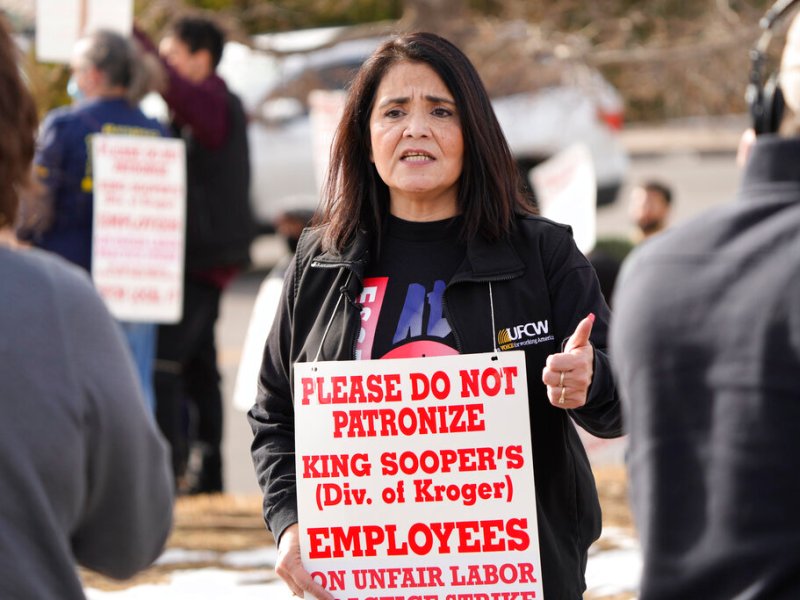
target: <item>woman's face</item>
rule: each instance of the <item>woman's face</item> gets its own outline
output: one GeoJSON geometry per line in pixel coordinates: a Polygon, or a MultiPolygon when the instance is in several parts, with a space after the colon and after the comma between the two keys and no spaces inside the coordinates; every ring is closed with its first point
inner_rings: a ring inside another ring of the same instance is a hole
{"type": "Polygon", "coordinates": [[[396,216],[410,220],[437,220],[457,215],[458,181],[462,170],[463,158],[463,140],[459,115],[452,95],[436,72],[426,64],[406,61],[395,64],[387,71],[379,85],[370,117],[371,158],[380,176],[390,190],[390,212],[396,216]]]}

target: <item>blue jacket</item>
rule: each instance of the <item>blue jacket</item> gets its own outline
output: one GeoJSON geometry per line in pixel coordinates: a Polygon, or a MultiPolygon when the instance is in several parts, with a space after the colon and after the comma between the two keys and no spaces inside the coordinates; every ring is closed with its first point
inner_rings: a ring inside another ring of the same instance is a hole
{"type": "Polygon", "coordinates": [[[166,131],[159,122],[146,116],[124,98],[105,99],[99,98],[85,101],[73,106],[60,108],[49,113],[42,124],[34,164],[37,177],[46,187],[52,203],[52,222],[47,230],[34,234],[21,232],[22,236],[29,238],[35,245],[56,253],[87,270],[91,269],[91,255],[93,204],[93,188],[91,158],[91,136],[98,133],[156,136],[167,136],[166,131]]]}

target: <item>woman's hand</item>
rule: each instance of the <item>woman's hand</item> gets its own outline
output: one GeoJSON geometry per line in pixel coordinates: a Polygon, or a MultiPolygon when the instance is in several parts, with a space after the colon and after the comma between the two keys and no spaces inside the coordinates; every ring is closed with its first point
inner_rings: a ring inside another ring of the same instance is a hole
{"type": "Polygon", "coordinates": [[[575,331],[568,340],[562,353],[558,353],[548,356],[542,375],[542,380],[547,387],[548,398],[553,406],[565,409],[575,409],[586,405],[588,390],[593,377],[594,351],[589,339],[594,321],[594,315],[590,314],[578,324],[575,331]]]}
{"type": "Polygon", "coordinates": [[[309,592],[318,600],[335,600],[333,596],[315,581],[304,567],[301,560],[299,526],[295,523],[287,528],[281,536],[278,548],[278,556],[275,567],[276,573],[283,579],[294,595],[302,598],[305,592],[309,592]]]}

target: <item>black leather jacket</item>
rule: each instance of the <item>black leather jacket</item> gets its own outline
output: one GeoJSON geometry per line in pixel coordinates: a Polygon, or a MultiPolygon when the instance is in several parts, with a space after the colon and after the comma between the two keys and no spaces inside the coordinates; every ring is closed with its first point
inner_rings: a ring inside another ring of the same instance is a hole
{"type": "MultiPolygon", "coordinates": [[[[492,244],[479,239],[468,242],[465,260],[445,289],[444,310],[460,353],[490,352],[496,343],[509,350],[516,343],[526,354],[540,548],[545,598],[579,600],[585,588],[584,573],[589,545],[601,534],[601,514],[594,481],[587,457],[570,418],[600,438],[621,436],[620,406],[605,350],[610,311],[604,301],[593,269],[575,245],[569,228],[538,217],[519,217],[510,239],[492,244]],[[590,311],[597,316],[590,339],[595,349],[594,373],[587,403],[582,409],[567,411],[551,406],[541,377],[547,356],[560,350],[560,345],[590,311]],[[522,332],[514,341],[502,332],[524,324],[546,322],[549,335],[532,337],[522,332]]],[[[360,326],[360,306],[356,303],[370,256],[370,238],[362,234],[341,256],[321,251],[319,230],[307,230],[300,239],[294,263],[287,273],[283,297],[268,340],[260,375],[257,401],[248,415],[254,434],[252,454],[264,500],[265,521],[277,540],[287,526],[297,522],[291,367],[297,361],[354,359],[355,342],[360,326]]]]}

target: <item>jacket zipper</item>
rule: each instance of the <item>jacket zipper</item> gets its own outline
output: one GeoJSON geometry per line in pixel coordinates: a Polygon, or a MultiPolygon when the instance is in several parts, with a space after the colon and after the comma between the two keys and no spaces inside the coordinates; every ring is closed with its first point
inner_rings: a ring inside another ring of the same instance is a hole
{"type": "MultiPolygon", "coordinates": [[[[312,261],[311,266],[313,268],[321,268],[325,269],[344,268],[348,270],[352,275],[358,278],[358,274],[356,272],[352,261],[333,263],[321,263],[316,261],[312,261]]],[[[356,360],[356,349],[359,331],[360,331],[360,318],[358,324],[353,330],[351,348],[351,359],[356,360]]],[[[352,305],[355,309],[355,298],[352,303],[343,291],[339,293],[345,296],[346,305],[352,305]]],[[[357,314],[360,315],[360,310],[357,314]]]]}

